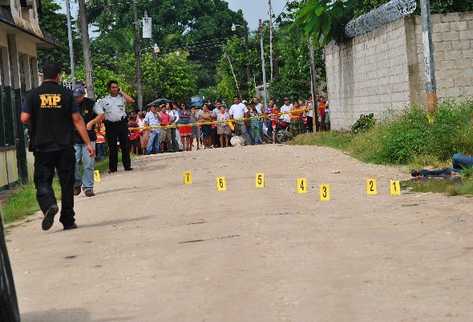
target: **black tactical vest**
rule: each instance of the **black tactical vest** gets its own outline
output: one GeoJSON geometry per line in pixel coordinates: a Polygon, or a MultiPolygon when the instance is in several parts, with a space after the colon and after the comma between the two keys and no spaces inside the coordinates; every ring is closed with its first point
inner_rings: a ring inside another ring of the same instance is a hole
{"type": "Polygon", "coordinates": [[[62,147],[72,146],[73,142],[73,128],[72,115],[74,107],[74,101],[72,92],[54,82],[44,82],[41,86],[31,91],[26,99],[27,103],[31,104],[32,109],[31,128],[31,141],[33,148],[51,145],[58,145],[62,147]]]}

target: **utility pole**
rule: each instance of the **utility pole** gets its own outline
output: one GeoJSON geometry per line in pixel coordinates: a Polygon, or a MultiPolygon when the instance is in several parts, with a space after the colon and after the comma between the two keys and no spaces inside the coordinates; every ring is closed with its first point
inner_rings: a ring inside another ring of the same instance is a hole
{"type": "Polygon", "coordinates": [[[224,54],[226,57],[229,63],[230,67],[235,83],[238,95],[239,98],[242,99],[238,81],[235,73],[234,70],[231,60],[229,55],[225,52],[224,54]]]}
{"type": "Polygon", "coordinates": [[[138,13],[136,0],[133,0],[132,4],[133,8],[134,22],[135,32],[134,41],[135,63],[136,83],[137,99],[137,103],[139,111],[143,110],[143,95],[142,80],[141,57],[141,42],[140,23],[138,19],[138,13]]]}
{"type": "Polygon", "coordinates": [[[266,71],[265,67],[264,46],[264,30],[262,21],[260,18],[259,23],[260,40],[261,56],[262,71],[263,81],[263,85],[264,95],[263,93],[264,106],[267,107],[267,98],[268,100],[267,90],[266,71]]]}
{"type": "Polygon", "coordinates": [[[86,84],[88,97],[95,100],[95,95],[92,70],[93,68],[91,56],[88,23],[85,0],[79,0],[79,13],[81,36],[83,50],[86,84]]]}
{"type": "Polygon", "coordinates": [[[75,69],[74,54],[72,32],[71,15],[70,4],[70,0],[65,0],[66,8],[67,23],[68,35],[68,43],[69,47],[70,63],[71,73],[72,85],[74,88],[75,84],[75,69]]]}
{"type": "Polygon", "coordinates": [[[436,81],[435,68],[434,51],[432,37],[432,26],[430,4],[430,0],[420,0],[421,8],[422,30],[424,60],[425,66],[425,87],[427,95],[427,108],[429,113],[434,113],[437,109],[438,98],[436,92],[437,88],[436,81]]]}
{"type": "Polygon", "coordinates": [[[270,47],[270,81],[272,84],[273,80],[273,76],[274,74],[273,65],[273,20],[272,1],[270,0],[268,0],[269,8],[269,27],[270,47]]]}
{"type": "Polygon", "coordinates": [[[316,72],[315,55],[314,48],[312,38],[309,38],[309,42],[308,46],[309,48],[310,64],[311,86],[312,103],[312,107],[314,111],[313,123],[313,127],[317,132],[317,118],[318,120],[317,109],[316,95],[317,77],[316,72]]]}

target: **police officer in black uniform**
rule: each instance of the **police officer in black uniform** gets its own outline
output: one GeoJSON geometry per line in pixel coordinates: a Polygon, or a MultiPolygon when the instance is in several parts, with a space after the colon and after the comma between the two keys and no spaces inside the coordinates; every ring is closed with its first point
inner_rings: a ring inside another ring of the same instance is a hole
{"type": "Polygon", "coordinates": [[[73,96],[72,92],[59,84],[61,69],[61,65],[46,63],[43,68],[44,81],[41,86],[33,90],[27,95],[22,108],[21,122],[30,126],[31,148],[34,153],[35,161],[34,181],[37,192],[37,200],[44,215],[42,230],[48,230],[54,225],[54,218],[59,210],[52,186],[55,170],[58,175],[61,187],[62,198],[61,202],[62,206],[60,221],[64,227],[64,231],[77,228],[75,221],[73,187],[74,189],[74,174],[75,158],[73,146],[74,127],[85,143],[89,154],[93,156],[95,152],[90,140],[82,117],[73,96]]]}

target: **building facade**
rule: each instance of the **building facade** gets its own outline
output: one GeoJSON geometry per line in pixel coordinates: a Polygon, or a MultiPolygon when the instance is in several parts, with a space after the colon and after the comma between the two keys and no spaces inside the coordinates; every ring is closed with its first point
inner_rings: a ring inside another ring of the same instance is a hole
{"type": "Polygon", "coordinates": [[[41,29],[39,23],[39,0],[0,0],[0,189],[7,187],[18,182],[26,182],[32,174],[31,166],[28,160],[32,158],[27,152],[24,127],[20,124],[19,119],[21,108],[22,98],[29,90],[38,85],[38,48],[48,48],[53,46],[53,41],[47,40],[41,29]]]}

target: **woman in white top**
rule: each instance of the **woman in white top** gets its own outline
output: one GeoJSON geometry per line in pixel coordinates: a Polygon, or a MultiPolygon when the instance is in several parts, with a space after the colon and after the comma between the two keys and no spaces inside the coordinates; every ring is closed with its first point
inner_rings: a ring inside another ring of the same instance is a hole
{"type": "Polygon", "coordinates": [[[141,151],[145,151],[148,143],[149,135],[149,130],[147,129],[145,129],[145,113],[142,111],[140,111],[137,116],[137,120],[138,126],[140,129],[141,136],[140,137],[140,141],[141,151]]]}
{"type": "Polygon", "coordinates": [[[228,113],[226,112],[225,107],[221,105],[218,112],[217,113],[217,133],[219,137],[220,142],[220,146],[223,148],[229,146],[229,137],[231,134],[231,130],[227,122],[229,121],[230,117],[228,113]]]}

